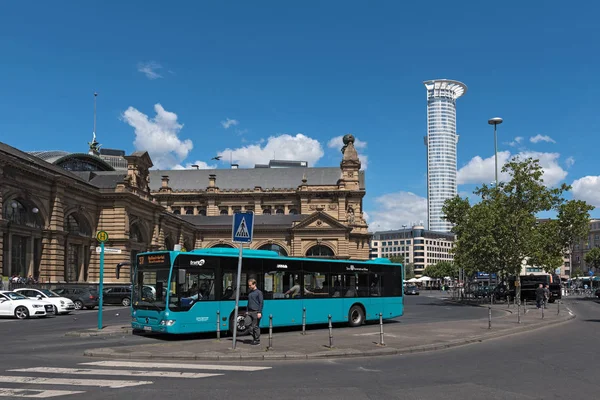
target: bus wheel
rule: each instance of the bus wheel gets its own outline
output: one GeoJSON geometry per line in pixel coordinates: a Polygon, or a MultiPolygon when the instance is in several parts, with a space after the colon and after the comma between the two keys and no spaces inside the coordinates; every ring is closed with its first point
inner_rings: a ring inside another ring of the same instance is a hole
{"type": "Polygon", "coordinates": [[[233,327],[237,325],[237,336],[244,336],[249,335],[249,326],[246,326],[246,319],[244,315],[245,311],[241,311],[238,315],[237,324],[234,324],[234,314],[232,313],[229,320],[229,333],[232,337],[233,333],[233,327]]]}
{"type": "Polygon", "coordinates": [[[356,327],[361,325],[364,321],[364,313],[362,309],[363,308],[358,305],[353,305],[350,310],[349,313],[348,320],[349,318],[349,325],[352,327],[356,327]]]}

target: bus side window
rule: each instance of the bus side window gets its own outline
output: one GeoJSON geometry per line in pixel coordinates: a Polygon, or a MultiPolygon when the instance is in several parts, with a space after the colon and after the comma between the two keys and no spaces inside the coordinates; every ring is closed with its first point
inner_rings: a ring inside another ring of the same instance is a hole
{"type": "Polygon", "coordinates": [[[375,274],[370,274],[369,279],[370,277],[370,283],[369,292],[371,297],[377,297],[381,296],[381,280],[382,276],[380,274],[374,273],[375,274]]]}

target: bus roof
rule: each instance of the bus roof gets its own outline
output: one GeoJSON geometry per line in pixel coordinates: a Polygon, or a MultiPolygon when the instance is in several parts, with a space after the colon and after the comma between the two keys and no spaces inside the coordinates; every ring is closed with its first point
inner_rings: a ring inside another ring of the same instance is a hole
{"type": "MultiPolygon", "coordinates": [[[[276,251],[265,250],[243,249],[243,258],[270,258],[282,260],[295,260],[299,261],[308,260],[319,262],[326,262],[345,263],[350,262],[358,264],[365,264],[369,265],[376,264],[401,265],[401,264],[392,263],[388,258],[378,258],[365,261],[361,260],[343,259],[320,258],[302,257],[290,257],[280,256],[276,251]]],[[[154,254],[170,252],[173,260],[180,254],[192,254],[202,256],[239,257],[239,249],[235,248],[205,248],[203,249],[196,249],[188,252],[174,251],[160,251],[140,253],[138,255],[154,254]]]]}

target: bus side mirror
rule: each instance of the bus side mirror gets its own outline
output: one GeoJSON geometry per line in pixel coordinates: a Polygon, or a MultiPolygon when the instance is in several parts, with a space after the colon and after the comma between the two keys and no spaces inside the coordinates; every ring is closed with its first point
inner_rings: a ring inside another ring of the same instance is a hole
{"type": "Polygon", "coordinates": [[[117,264],[116,269],[116,279],[120,279],[120,271],[123,266],[129,266],[132,264],[129,262],[124,262],[117,264]]]}

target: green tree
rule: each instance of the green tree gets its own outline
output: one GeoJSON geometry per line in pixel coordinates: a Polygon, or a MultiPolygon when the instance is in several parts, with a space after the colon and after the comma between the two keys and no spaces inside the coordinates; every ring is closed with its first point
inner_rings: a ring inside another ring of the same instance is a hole
{"type": "Polygon", "coordinates": [[[583,276],[583,271],[581,267],[577,267],[579,268],[574,269],[571,274],[571,277],[575,279],[583,276]]]}
{"type": "Polygon", "coordinates": [[[596,247],[594,247],[585,255],[584,259],[587,264],[592,267],[596,269],[600,268],[600,248],[596,247]]]}
{"type": "Polygon", "coordinates": [[[471,274],[476,271],[496,273],[504,277],[508,275],[519,276],[524,262],[530,265],[540,266],[549,271],[554,269],[562,263],[562,256],[569,245],[573,244],[586,228],[592,207],[581,201],[566,202],[562,194],[571,188],[564,184],[556,188],[549,188],[544,185],[543,172],[538,160],[513,158],[501,169],[511,177],[508,181],[499,183],[497,187],[483,185],[474,192],[482,200],[471,206],[467,199],[455,198],[447,201],[443,209],[447,220],[455,225],[453,231],[457,236],[454,251],[456,264],[471,274]],[[536,217],[540,212],[552,211],[557,213],[558,220],[550,220],[540,223],[536,217]]]}
{"type": "Polygon", "coordinates": [[[442,279],[449,276],[453,278],[458,277],[458,268],[452,263],[448,261],[443,261],[427,266],[424,272],[424,275],[434,278],[442,279]]]}

